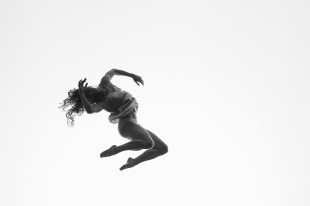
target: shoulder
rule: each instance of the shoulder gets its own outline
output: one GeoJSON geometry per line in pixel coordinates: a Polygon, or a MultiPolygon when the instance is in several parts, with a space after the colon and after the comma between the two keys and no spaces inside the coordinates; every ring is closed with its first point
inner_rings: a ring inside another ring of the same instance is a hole
{"type": "Polygon", "coordinates": [[[112,69],[108,71],[102,78],[100,82],[100,84],[105,84],[111,81],[112,77],[115,75],[116,71],[116,69],[112,69]]]}
{"type": "Polygon", "coordinates": [[[109,77],[105,76],[101,79],[101,80],[98,87],[104,89],[104,90],[108,90],[110,92],[112,85],[113,85],[110,81],[109,77]]]}
{"type": "Polygon", "coordinates": [[[100,82],[99,86],[106,86],[110,84],[111,84],[110,79],[108,76],[103,76],[100,82]]]}

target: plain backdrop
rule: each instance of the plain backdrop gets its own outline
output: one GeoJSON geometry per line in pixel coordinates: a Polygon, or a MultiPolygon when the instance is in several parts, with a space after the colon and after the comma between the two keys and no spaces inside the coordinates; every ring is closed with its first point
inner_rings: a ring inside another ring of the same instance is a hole
{"type": "Polygon", "coordinates": [[[309,60],[310,48],[310,2],[305,0],[274,0],[246,1],[212,0],[208,1],[188,0],[137,0],[89,1],[63,0],[0,0],[0,93],[1,97],[0,162],[0,205],[6,206],[105,205],[144,205],[281,206],[310,206],[310,132],[309,128],[310,120],[310,64],[309,60]],[[116,76],[111,82],[133,94],[140,104],[138,118],[141,125],[157,134],[170,148],[166,155],[124,171],[119,170],[129,157],[137,157],[142,151],[128,151],[109,158],[101,159],[98,155],[113,144],[122,144],[128,141],[118,135],[117,126],[108,122],[108,113],[85,114],[76,118],[75,127],[67,127],[65,113],[58,108],[70,89],[76,88],[79,80],[86,77],[90,86],[97,86],[102,76],[112,67],[141,75],[146,85],[138,87],[129,77],[116,76]]]}

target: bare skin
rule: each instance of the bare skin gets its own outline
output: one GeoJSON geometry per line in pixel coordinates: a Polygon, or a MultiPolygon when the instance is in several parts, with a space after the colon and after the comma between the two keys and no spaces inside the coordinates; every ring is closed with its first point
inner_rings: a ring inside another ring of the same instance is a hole
{"type": "MultiPolygon", "coordinates": [[[[127,115],[119,120],[118,127],[119,134],[123,137],[130,139],[131,141],[119,146],[114,145],[100,154],[100,157],[108,157],[119,153],[127,150],[131,150],[138,151],[136,150],[147,149],[144,152],[135,158],[129,157],[127,161],[120,169],[121,170],[127,169],[136,166],[142,162],[150,160],[162,155],[168,152],[168,148],[166,144],[158,137],[150,131],[142,127],[137,121],[136,112],[132,111],[127,115]]],[[[101,111],[103,109],[103,105],[99,104],[91,105],[83,94],[83,85],[86,81],[86,77],[84,80],[80,80],[79,86],[81,93],[81,98],[86,110],[88,114],[101,111]]],[[[101,81],[106,80],[110,80],[115,75],[122,75],[132,77],[135,82],[139,85],[140,82],[143,86],[144,83],[141,77],[121,70],[112,69],[103,77],[101,81]]]]}
{"type": "Polygon", "coordinates": [[[138,124],[135,118],[124,118],[120,120],[118,126],[119,132],[121,136],[131,139],[129,142],[118,146],[114,145],[105,151],[101,153],[100,157],[106,157],[118,154],[120,152],[128,150],[138,150],[145,149],[147,150],[137,157],[133,159],[133,158],[129,157],[126,163],[119,169],[122,170],[133,167],[137,165],[142,162],[153,159],[164,154],[168,152],[168,148],[166,144],[155,135],[155,134],[148,130],[143,128],[142,126],[138,124]]]}

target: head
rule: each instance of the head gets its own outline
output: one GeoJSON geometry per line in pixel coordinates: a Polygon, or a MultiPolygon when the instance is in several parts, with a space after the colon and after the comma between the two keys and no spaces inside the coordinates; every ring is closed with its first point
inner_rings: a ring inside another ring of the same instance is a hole
{"type": "MultiPolygon", "coordinates": [[[[70,127],[74,125],[74,117],[77,115],[81,115],[84,113],[85,109],[82,102],[81,97],[80,99],[79,89],[74,88],[68,92],[68,97],[64,100],[63,101],[59,107],[60,108],[61,108],[64,112],[67,107],[71,107],[66,111],[67,123],[70,127]]],[[[93,87],[89,86],[89,87],[84,88],[84,93],[87,99],[91,104],[101,102],[104,100],[107,94],[103,91],[93,87]]]]}

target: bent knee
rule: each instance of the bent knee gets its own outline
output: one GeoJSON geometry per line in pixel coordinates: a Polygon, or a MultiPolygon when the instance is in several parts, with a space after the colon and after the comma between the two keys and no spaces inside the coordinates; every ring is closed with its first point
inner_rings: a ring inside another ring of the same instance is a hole
{"type": "Polygon", "coordinates": [[[161,146],[159,149],[158,148],[160,155],[163,155],[167,153],[168,151],[168,146],[166,145],[161,146]]]}
{"type": "Polygon", "coordinates": [[[148,141],[143,143],[145,144],[144,145],[145,149],[149,149],[153,148],[155,144],[154,143],[153,141],[148,141]]]}

